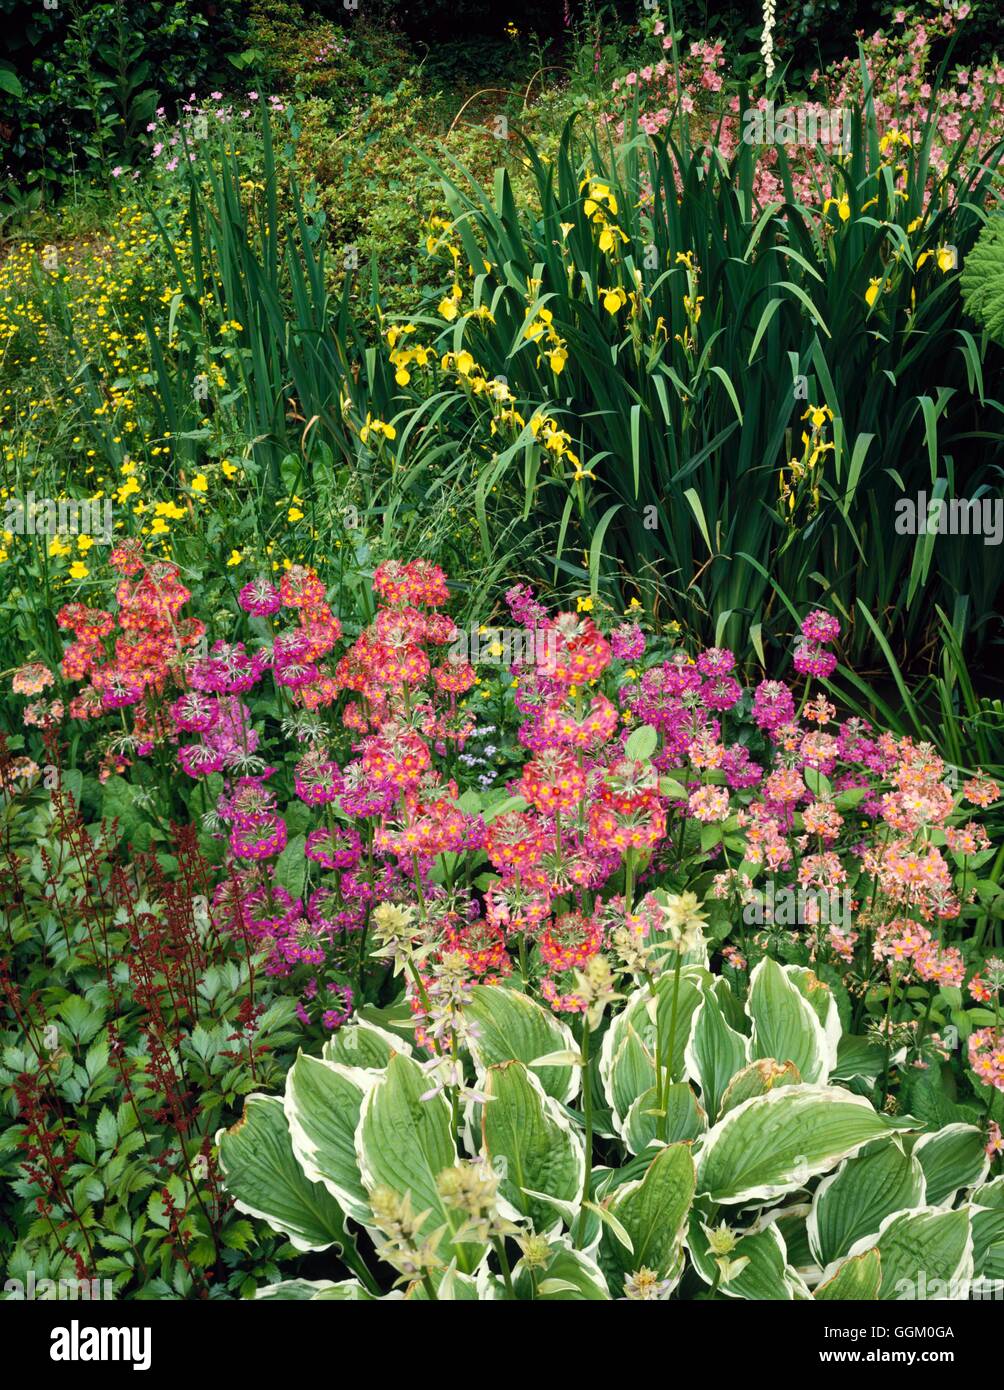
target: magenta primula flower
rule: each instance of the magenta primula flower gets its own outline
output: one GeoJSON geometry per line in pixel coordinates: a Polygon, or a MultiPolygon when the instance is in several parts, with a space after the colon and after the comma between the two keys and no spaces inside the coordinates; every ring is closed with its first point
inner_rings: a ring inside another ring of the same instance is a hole
{"type": "Polygon", "coordinates": [[[193,778],[210,775],[220,770],[224,764],[224,759],[220,753],[204,744],[181,745],[178,750],[178,759],[184,771],[193,778]]]}
{"type": "Polygon", "coordinates": [[[101,696],[103,706],[107,711],[135,705],[142,699],[144,686],[142,680],[130,674],[112,670],[103,673],[101,696]]]}
{"type": "Polygon", "coordinates": [[[214,644],[208,657],[196,661],[188,670],[188,681],[190,686],[206,693],[242,693],[251,689],[260,678],[266,663],[258,652],[249,655],[243,642],[229,644],[221,641],[214,644]]]}
{"type": "Polygon", "coordinates": [[[311,831],[307,836],[304,851],[307,857],[328,869],[341,869],[350,868],[358,862],[362,854],[362,845],[360,837],[355,830],[346,827],[322,828],[311,831]]]}
{"type": "Polygon", "coordinates": [[[330,1031],[334,1031],[341,1027],[349,1018],[352,1013],[354,996],[351,987],[330,982],[327,986],[329,1007],[323,1012],[321,1020],[323,1027],[330,1031]]]}
{"type": "Polygon", "coordinates": [[[796,647],[793,659],[794,668],[802,674],[814,676],[825,680],[831,675],[837,666],[836,655],[820,645],[802,641],[796,647]]]}
{"type": "Polygon", "coordinates": [[[344,790],[344,779],[336,762],[308,756],[296,763],[294,788],[296,795],[309,806],[316,806],[335,802],[344,790]]]}
{"type": "Polygon", "coordinates": [[[759,765],[751,761],[748,750],[744,744],[734,744],[725,751],[720,764],[721,771],[725,774],[728,786],[734,790],[755,786],[761,780],[763,773],[759,765]]]}
{"type": "Polygon", "coordinates": [[[215,725],[205,734],[207,745],[222,754],[227,762],[233,762],[239,755],[255,753],[259,743],[259,733],[250,725],[251,713],[249,708],[241,701],[232,697],[223,697],[216,701],[217,716],[215,725]]]}
{"type": "Polygon", "coordinates": [[[706,676],[711,678],[728,675],[735,669],[736,659],[733,653],[728,649],[715,647],[704,650],[697,656],[697,667],[706,676]]]}
{"type": "Polygon", "coordinates": [[[610,634],[610,643],[613,656],[617,659],[628,660],[637,660],[644,654],[646,647],[646,639],[638,623],[623,623],[610,634]]]}
{"type": "Polygon", "coordinates": [[[706,681],[701,690],[701,697],[706,707],[719,711],[731,709],[742,698],[742,688],[733,677],[726,675],[717,675],[706,681]]]}
{"type": "Polygon", "coordinates": [[[218,706],[217,701],[197,691],[189,691],[171,705],[171,714],[177,731],[206,733],[216,724],[218,717],[218,706]]]}
{"type": "Polygon", "coordinates": [[[526,629],[534,629],[547,621],[547,609],[535,599],[533,590],[528,584],[518,583],[506,591],[505,600],[514,621],[526,629]]]}
{"type": "Polygon", "coordinates": [[[266,579],[260,578],[246,584],[238,593],[238,602],[244,610],[255,616],[269,616],[279,611],[282,605],[280,591],[266,579]]]}
{"type": "Polygon", "coordinates": [[[245,827],[234,827],[230,836],[230,847],[235,857],[258,860],[270,858],[278,854],[284,849],[287,842],[287,829],[285,821],[277,814],[261,823],[245,827]]]}
{"type": "Polygon", "coordinates": [[[821,610],[814,610],[801,622],[801,634],[811,642],[825,644],[834,641],[840,634],[840,623],[836,617],[821,610]]]}
{"type": "Polygon", "coordinates": [[[791,690],[785,683],[773,680],[765,680],[758,685],[754,697],[752,716],[755,723],[763,730],[771,732],[788,723],[793,719],[795,711],[794,700],[791,690]]]}

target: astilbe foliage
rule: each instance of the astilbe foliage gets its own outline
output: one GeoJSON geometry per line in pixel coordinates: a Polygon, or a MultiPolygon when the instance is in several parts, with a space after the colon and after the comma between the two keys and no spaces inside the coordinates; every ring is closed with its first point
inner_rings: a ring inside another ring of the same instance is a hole
{"type": "MultiPolygon", "coordinates": [[[[84,1279],[108,1269],[108,1240],[121,1240],[122,1216],[111,1209],[115,1198],[154,1184],[162,1191],[164,1219],[140,1240],[136,1220],[132,1276],[147,1282],[158,1268],[165,1276],[176,1261],[189,1280],[191,1295],[204,1297],[227,1273],[224,1236],[235,1220],[231,1202],[221,1188],[210,1130],[223,1098],[216,1089],[223,1080],[230,1102],[259,1082],[271,1055],[258,1030],[266,1005],[256,997],[256,962],[246,957],[234,997],[207,986],[233,960],[233,943],[218,930],[209,902],[214,875],[192,826],[172,826],[173,856],[167,867],[153,851],[123,854],[114,824],[89,825],[60,777],[41,809],[47,832],[37,845],[38,875],[31,876],[31,853],[14,814],[6,815],[0,833],[0,1013],[3,1028],[12,1027],[23,1069],[0,1074],[13,1113],[23,1195],[36,1215],[26,1238],[42,1239],[84,1279]],[[104,1219],[79,1197],[78,1182],[93,1160],[93,1139],[74,1077],[79,1050],[104,1018],[105,1026],[83,1060],[92,1092],[120,1097],[117,1120],[102,1110],[106,1125],[143,1152],[144,1177],[121,1194],[107,1193],[104,1219]],[[211,1066],[193,1045],[200,1035],[226,1027],[211,1066]],[[68,1014],[64,1001],[82,1003],[75,990],[96,1003],[94,1023],[80,1021],[88,1006],[68,1014]],[[39,926],[51,920],[40,948],[36,943],[39,926]]],[[[17,811],[21,783],[6,745],[0,749],[0,777],[8,794],[7,812],[17,811]]],[[[58,740],[51,729],[46,735],[46,754],[58,775],[58,740]]],[[[123,1265],[117,1283],[129,1285],[123,1265]]]]}

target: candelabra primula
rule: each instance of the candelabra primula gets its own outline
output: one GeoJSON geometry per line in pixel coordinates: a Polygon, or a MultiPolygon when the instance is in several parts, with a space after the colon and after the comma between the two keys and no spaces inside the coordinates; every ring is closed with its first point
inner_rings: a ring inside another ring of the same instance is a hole
{"type": "MultiPolygon", "coordinates": [[[[980,873],[995,855],[986,820],[1000,789],[975,769],[960,788],[933,749],[838,716],[824,686],[842,631],[833,614],[809,613],[794,646],[794,683],[765,678],[749,689],[731,651],[673,649],[629,623],[606,634],[588,610],[550,615],[522,585],[507,595],[514,620],[545,640],[523,645],[499,707],[510,775],[507,787],[463,786],[477,670],[459,655],[445,574],[424,560],[378,566],[376,618],[346,647],[319,574],[301,568],[242,589],[243,638],[203,645],[177,571],[120,548],[116,611],[75,606],[62,616],[75,633],[62,676],[88,682],[60,717],[122,722],[130,773],[170,751],[207,807],[201,829],[219,864],[208,907],[212,927],[262,964],[275,989],[293,988],[302,1027],[330,1036],[321,1059],[302,1056],[289,1074],[285,1102],[254,1098],[244,1127],[219,1139],[234,1197],[307,1249],[337,1243],[358,1281],[316,1296],[377,1296],[384,1287],[346,1234],[345,1219],[365,1227],[411,1297],[666,1297],[673,1294],[821,1296],[859,1280],[881,1298],[912,1274],[884,1252],[899,1247],[899,1223],[930,1227],[944,1244],[946,1276],[970,1275],[966,1242],[995,1204],[995,1183],[980,1189],[1001,1149],[1000,886],[980,873]],[[791,1265],[784,1241],[831,1190],[872,1159],[871,1139],[890,1165],[906,1168],[912,1197],[837,1243],[807,1220],[812,1264],[791,1265]],[[292,1152],[324,1221],[277,1214],[257,1139],[292,1152]],[[655,1191],[663,1213],[653,1246],[639,1225],[655,1191]],[[335,1161],[315,1107],[346,1127],[335,1161]],[[405,1149],[420,1167],[403,1183],[389,1156],[405,1149]],[[745,1208],[782,1198],[774,1221],[751,1221],[745,1208]],[[399,1144],[401,1124],[415,1126],[414,1143],[399,1144]],[[772,1133],[784,1152],[759,1153],[772,1133]]],[[[35,667],[14,676],[25,695],[50,684],[35,667]]]]}

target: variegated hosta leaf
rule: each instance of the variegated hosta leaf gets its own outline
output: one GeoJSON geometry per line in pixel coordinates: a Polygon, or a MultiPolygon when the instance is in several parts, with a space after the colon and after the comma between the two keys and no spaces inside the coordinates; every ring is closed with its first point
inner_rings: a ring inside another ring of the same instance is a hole
{"type": "Polygon", "coordinates": [[[557,1102],[546,1094],[539,1079],[520,1062],[512,1061],[489,1067],[484,1085],[489,1100],[481,1107],[484,1152],[501,1177],[499,1194],[517,1214],[529,1217],[537,1231],[555,1225],[555,1210],[526,1192],[544,1193],[562,1203],[575,1204],[581,1196],[585,1173],[584,1143],[557,1102]]]}
{"type": "Polygon", "coordinates": [[[974,1188],[970,1195],[972,1214],[974,1245],[974,1268],[976,1279],[1004,1281],[1004,1176],[999,1176],[974,1188]]]}
{"type": "Polygon", "coordinates": [[[621,1014],[614,1018],[604,1037],[600,1055],[599,1074],[617,1132],[623,1137],[626,1117],[634,1102],[656,1083],[656,1055],[660,1032],[665,1055],[663,1059],[672,1079],[681,1080],[685,1074],[685,1054],[695,1012],[711,979],[707,971],[697,966],[684,966],[680,973],[676,1013],[676,1027],[672,1048],[673,1056],[669,1057],[675,985],[674,973],[670,971],[658,978],[655,998],[646,985],[633,992],[621,1014]]]}
{"type": "Polygon", "coordinates": [[[885,1055],[884,1049],[867,1037],[845,1034],[840,1040],[836,1067],[831,1071],[830,1082],[838,1080],[847,1082],[859,1079],[873,1085],[883,1073],[885,1055]]]}
{"type": "MultiPolygon", "coordinates": [[[[881,1256],[882,1279],[879,1297],[882,1301],[967,1299],[973,1275],[973,1242],[970,1208],[951,1211],[926,1207],[892,1215],[883,1220],[877,1237],[868,1235],[849,1251],[852,1256],[874,1246],[881,1256]]],[[[824,1283],[836,1272],[834,1267],[824,1272],[824,1283]]]]}
{"type": "Polygon", "coordinates": [[[818,1285],[814,1292],[815,1299],[822,1301],[878,1301],[881,1285],[881,1255],[874,1247],[839,1264],[826,1280],[818,1285]]]}
{"type": "Polygon", "coordinates": [[[630,1240],[632,1248],[628,1250],[616,1232],[604,1226],[599,1249],[599,1263],[616,1296],[627,1274],[646,1268],[655,1272],[661,1280],[675,1275],[674,1284],[682,1272],[680,1253],[696,1182],[693,1157],[689,1143],[677,1143],[658,1149],[642,1179],[621,1185],[605,1205],[630,1240]]]}
{"type": "MultiPolygon", "coordinates": [[[[665,1099],[666,1122],[663,1142],[673,1143],[697,1139],[707,1129],[707,1118],[692,1089],[685,1081],[669,1085],[665,1099]]],[[[625,1120],[624,1129],[625,1142],[632,1153],[641,1153],[652,1141],[657,1139],[659,1118],[656,1091],[654,1087],[640,1095],[632,1105],[625,1120]]]]}
{"type": "MultiPolygon", "coordinates": [[[[476,1037],[471,1042],[471,1052],[480,1076],[491,1066],[516,1059],[529,1069],[536,1059],[564,1052],[579,1052],[574,1036],[566,1025],[528,996],[506,987],[474,985],[464,1014],[478,1025],[476,1037]]],[[[568,1105],[579,1092],[580,1068],[571,1065],[531,1067],[547,1094],[568,1105]]]]}
{"type": "Polygon", "coordinates": [[[300,1053],[286,1077],[284,1108],[295,1155],[309,1180],[323,1183],[349,1216],[361,1224],[372,1225],[368,1195],[360,1175],[355,1146],[355,1134],[365,1092],[376,1083],[379,1073],[346,1066],[300,1053]]]}
{"type": "Polygon", "coordinates": [[[977,1126],[960,1123],[952,1123],[934,1133],[924,1135],[916,1141],[913,1152],[923,1169],[926,1180],[926,1201],[929,1206],[951,1206],[958,1192],[963,1188],[980,1184],[987,1175],[990,1160],[986,1153],[984,1135],[977,1126]]]}
{"type": "Polygon", "coordinates": [[[889,1123],[864,1099],[842,1089],[801,1084],[776,1090],[743,1103],[726,1114],[699,1142],[698,1189],[720,1204],[734,1204],[775,1198],[804,1186],[813,1177],[826,1172],[869,1141],[888,1131],[889,1123]]]}
{"type": "Polygon", "coordinates": [[[891,1214],[927,1204],[924,1174],[918,1159],[907,1154],[896,1139],[879,1142],[868,1151],[845,1161],[835,1173],[823,1179],[815,1192],[808,1227],[810,1243],[817,1262],[824,1268],[849,1251],[854,1244],[866,1236],[877,1233],[883,1220],[891,1214]]]}
{"type": "Polygon", "coordinates": [[[273,1299],[279,1301],[380,1301],[368,1292],[358,1280],[350,1279],[336,1282],[329,1281],[293,1280],[283,1281],[259,1288],[254,1295],[255,1300],[273,1299]]]}
{"type": "Polygon", "coordinates": [[[1004,1209],[984,1209],[972,1207],[971,1211],[973,1235],[974,1277],[993,1280],[1004,1278],[1004,1209]]]}
{"type": "Polygon", "coordinates": [[[802,1078],[793,1063],[789,1061],[782,1065],[770,1058],[758,1060],[745,1067],[732,1078],[723,1096],[719,1112],[719,1119],[748,1100],[765,1095],[774,1090],[801,1084],[802,1078]]]}
{"type": "Polygon", "coordinates": [[[746,1009],[752,1023],[751,1057],[756,1058],[771,1058],[781,1063],[791,1061],[807,1084],[825,1083],[836,1060],[836,1042],[824,1027],[816,1010],[802,991],[808,989],[801,975],[794,974],[798,967],[783,967],[769,957],[764,957],[752,971],[746,1009]]]}
{"type": "Polygon", "coordinates": [[[531,1273],[521,1259],[513,1270],[514,1289],[518,1299],[527,1300],[534,1298],[538,1301],[610,1301],[611,1294],[598,1263],[583,1251],[573,1249],[569,1238],[562,1237],[552,1243],[553,1254],[550,1262],[541,1269],[536,1269],[531,1273]]]}
{"type": "Polygon", "coordinates": [[[994,1209],[1004,1209],[1004,1175],[1000,1175],[973,1188],[970,1197],[971,1202],[977,1206],[994,1209]]]}
{"type": "Polygon", "coordinates": [[[764,1229],[775,1223],[785,1243],[788,1264],[801,1279],[818,1278],[821,1271],[810,1248],[807,1227],[808,1218],[811,1212],[811,1203],[805,1202],[771,1209],[763,1214],[756,1229],[764,1229]]]}
{"type": "MultiPolygon", "coordinates": [[[[727,1282],[723,1279],[719,1283],[720,1293],[731,1298],[758,1301],[787,1301],[808,1299],[811,1295],[798,1275],[789,1265],[783,1235],[775,1224],[740,1236],[728,1257],[732,1269],[727,1282]]],[[[711,1252],[700,1214],[696,1209],[690,1220],[687,1242],[695,1268],[705,1283],[712,1284],[718,1275],[718,1266],[711,1252]]]]}
{"type": "Polygon", "coordinates": [[[739,998],[727,979],[722,976],[714,976],[709,991],[715,994],[728,1024],[735,1031],[741,1031],[745,1036],[749,1021],[743,1003],[739,998]]]}
{"type": "Polygon", "coordinates": [[[718,1117],[723,1096],[733,1076],[749,1063],[750,1039],[729,1027],[715,991],[706,991],[697,1009],[685,1053],[686,1074],[700,1086],[703,1107],[711,1121],[718,1117]]]}
{"type": "Polygon", "coordinates": [[[776,1225],[772,1225],[740,1239],[729,1257],[730,1261],[748,1261],[733,1279],[719,1285],[721,1292],[729,1297],[753,1301],[793,1301],[796,1296],[808,1297],[808,1291],[802,1288],[797,1277],[788,1265],[786,1247],[782,1234],[776,1225]]]}
{"type": "MultiPolygon", "coordinates": [[[[437,1177],[457,1162],[457,1151],[451,1131],[450,1107],[441,1094],[421,1099],[430,1089],[429,1080],[415,1061],[402,1055],[394,1055],[385,1072],[365,1094],[355,1134],[356,1159],[364,1186],[371,1191],[378,1187],[388,1188],[400,1198],[410,1197],[412,1215],[428,1212],[420,1231],[426,1238],[437,1229],[445,1228],[440,1248],[444,1258],[450,1258],[449,1234],[461,1224],[458,1215],[448,1212],[437,1188],[437,1177]]],[[[480,1251],[469,1245],[455,1248],[463,1272],[471,1272],[480,1257],[480,1251]]]]}
{"type": "Polygon", "coordinates": [[[413,1051],[411,1044],[403,1038],[367,1020],[360,1018],[344,1026],[325,1041],[321,1055],[324,1060],[361,1068],[384,1068],[394,1053],[403,1053],[410,1056],[413,1051]]]}
{"type": "Polygon", "coordinates": [[[295,1156],[281,1099],[256,1093],[246,1098],[243,1118],[229,1130],[221,1129],[216,1136],[225,1185],[239,1211],[264,1219],[272,1228],[286,1235],[297,1250],[323,1250],[335,1244],[343,1246],[347,1240],[342,1209],[322,1184],[307,1179],[295,1156]]]}
{"type": "Polygon", "coordinates": [[[828,1074],[832,1073],[837,1064],[842,1029],[837,1001],[829,985],[820,979],[812,969],[808,967],[791,964],[782,967],[789,978],[796,986],[815,1013],[823,1029],[826,1046],[828,1074]]]}
{"type": "MultiPolygon", "coordinates": [[[[479,1301],[481,1297],[476,1279],[472,1275],[460,1273],[455,1262],[451,1262],[450,1266],[433,1274],[432,1279],[437,1301],[479,1301]]],[[[406,1295],[408,1301],[430,1301],[428,1292],[419,1280],[409,1286],[406,1295]]]]}
{"type": "Polygon", "coordinates": [[[633,1026],[622,1022],[626,1017],[622,1014],[613,1020],[604,1037],[600,1052],[599,1073],[604,1093],[616,1131],[624,1138],[626,1116],[637,1099],[654,1089],[655,1071],[653,1060],[644,1041],[643,1033],[636,1031],[633,1026]]]}

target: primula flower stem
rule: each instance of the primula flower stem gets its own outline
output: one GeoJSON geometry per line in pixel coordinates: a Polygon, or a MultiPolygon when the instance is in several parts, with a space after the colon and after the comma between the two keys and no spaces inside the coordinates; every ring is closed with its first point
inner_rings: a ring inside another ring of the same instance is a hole
{"type": "Polygon", "coordinates": [[[624,908],[625,914],[630,914],[633,908],[634,886],[635,853],[632,847],[626,851],[625,862],[625,893],[624,908]]]}
{"type": "Polygon", "coordinates": [[[918,1060],[921,1058],[921,1049],[928,1029],[932,1011],[934,999],[933,992],[929,994],[925,1012],[918,1029],[916,1044],[915,1044],[918,1060]]]}

